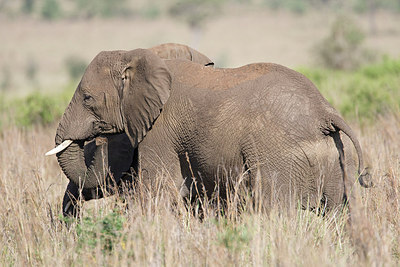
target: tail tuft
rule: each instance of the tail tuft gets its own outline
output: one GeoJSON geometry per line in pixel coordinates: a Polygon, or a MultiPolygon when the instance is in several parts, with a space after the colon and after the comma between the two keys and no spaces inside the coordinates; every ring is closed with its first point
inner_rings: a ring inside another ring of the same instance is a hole
{"type": "Polygon", "coordinates": [[[365,187],[366,188],[373,187],[374,185],[371,174],[369,173],[369,169],[368,167],[363,170],[358,179],[361,186],[365,187]]]}

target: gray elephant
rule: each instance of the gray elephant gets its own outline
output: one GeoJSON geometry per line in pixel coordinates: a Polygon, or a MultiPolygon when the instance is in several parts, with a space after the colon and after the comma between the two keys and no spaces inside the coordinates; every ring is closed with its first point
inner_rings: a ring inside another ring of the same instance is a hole
{"type": "MultiPolygon", "coordinates": [[[[79,212],[79,207],[81,202],[93,199],[98,199],[104,196],[105,190],[109,194],[113,194],[117,190],[121,192],[124,186],[129,187],[132,182],[132,178],[137,172],[136,166],[137,154],[132,146],[128,137],[125,133],[109,135],[106,140],[102,140],[102,145],[107,147],[97,151],[98,147],[94,139],[84,145],[84,157],[86,167],[90,167],[92,162],[95,162],[96,153],[102,151],[99,157],[106,156],[107,162],[108,163],[93,165],[93,171],[98,173],[103,172],[108,176],[107,181],[102,189],[98,186],[88,188],[84,187],[79,191],[79,185],[75,183],[72,178],[69,183],[65,192],[63,200],[63,215],[68,217],[72,216],[76,217],[79,212]]],[[[148,49],[163,59],[175,59],[186,60],[198,63],[205,66],[212,66],[215,64],[208,57],[188,46],[174,43],[166,43],[148,49]]],[[[65,173],[69,179],[68,173],[65,173]]]]}
{"type": "Polygon", "coordinates": [[[210,198],[219,187],[219,197],[225,198],[226,186],[240,180],[256,195],[262,200],[262,208],[267,210],[276,203],[301,202],[303,207],[317,208],[322,202],[327,210],[340,206],[349,194],[350,179],[356,174],[356,162],[352,156],[354,147],[358,157],[359,182],[366,187],[369,183],[369,175],[364,169],[361,147],[353,131],[307,78],[297,72],[276,64],[258,63],[232,69],[217,69],[209,68],[188,61],[172,60],[163,61],[150,50],[138,49],[137,50],[100,52],[89,65],[76,91],[59,124],[55,138],[58,163],[71,181],[82,186],[85,191],[105,183],[96,172],[106,168],[102,158],[108,152],[101,136],[123,133],[127,134],[137,157],[134,168],[140,171],[139,176],[145,184],[150,186],[155,177],[163,173],[169,173],[182,197],[190,198],[195,194],[205,192],[210,198]],[[95,138],[98,147],[91,163],[87,167],[84,157],[84,142],[95,138]]]}

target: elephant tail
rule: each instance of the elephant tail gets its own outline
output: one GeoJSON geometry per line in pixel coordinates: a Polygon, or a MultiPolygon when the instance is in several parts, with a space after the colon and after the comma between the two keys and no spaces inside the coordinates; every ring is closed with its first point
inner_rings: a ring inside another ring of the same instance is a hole
{"type": "Polygon", "coordinates": [[[364,163],[363,156],[360,144],[354,132],[339,115],[335,114],[331,114],[331,116],[329,120],[328,127],[323,130],[327,130],[331,133],[341,131],[347,135],[355,147],[358,158],[358,173],[359,175],[358,180],[361,186],[368,188],[373,186],[372,178],[369,172],[368,167],[364,167],[364,163]]]}

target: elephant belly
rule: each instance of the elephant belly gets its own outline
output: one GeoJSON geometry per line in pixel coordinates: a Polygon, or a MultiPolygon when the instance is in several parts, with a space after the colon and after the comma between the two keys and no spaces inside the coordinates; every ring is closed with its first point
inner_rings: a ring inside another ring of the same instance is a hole
{"type": "Polygon", "coordinates": [[[213,153],[195,152],[187,152],[179,153],[179,157],[182,176],[185,180],[185,186],[188,192],[196,193],[201,195],[205,192],[209,198],[216,192],[222,197],[226,197],[226,191],[227,187],[230,187],[238,181],[244,171],[243,166],[243,162],[239,154],[235,156],[223,154],[220,149],[214,149],[213,153]]]}

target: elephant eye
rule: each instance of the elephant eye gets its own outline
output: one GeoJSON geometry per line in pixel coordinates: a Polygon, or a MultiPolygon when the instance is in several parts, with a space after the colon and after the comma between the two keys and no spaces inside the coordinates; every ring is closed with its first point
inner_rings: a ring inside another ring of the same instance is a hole
{"type": "Polygon", "coordinates": [[[91,101],[93,98],[92,96],[88,94],[84,94],[84,101],[87,102],[91,101]]]}

